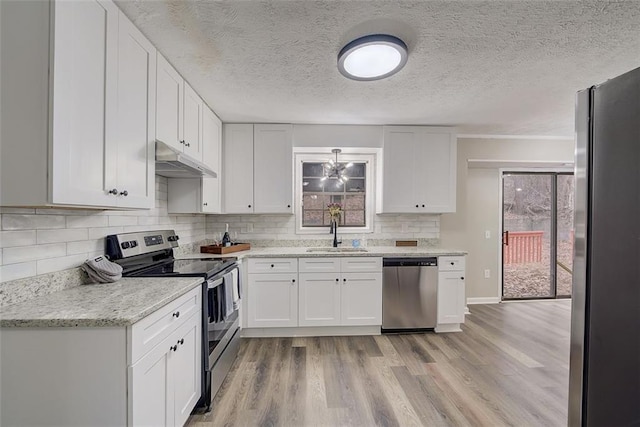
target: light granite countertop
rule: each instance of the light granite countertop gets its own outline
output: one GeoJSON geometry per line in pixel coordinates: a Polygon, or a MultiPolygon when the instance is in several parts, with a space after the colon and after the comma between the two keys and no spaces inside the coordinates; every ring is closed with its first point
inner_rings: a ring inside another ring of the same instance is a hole
{"type": "Polygon", "coordinates": [[[176,257],[182,259],[205,258],[236,257],[240,259],[245,258],[296,257],[296,258],[309,257],[357,257],[370,256],[379,257],[383,256],[404,257],[447,256],[462,256],[468,253],[465,251],[455,250],[433,247],[408,247],[381,246],[377,247],[366,247],[367,252],[334,252],[327,248],[327,251],[321,251],[315,247],[313,252],[307,252],[307,247],[274,247],[254,248],[247,251],[243,251],[222,255],[198,253],[184,254],[176,257]]]}
{"type": "Polygon", "coordinates": [[[0,311],[0,327],[114,327],[131,325],[203,283],[202,278],[196,277],[178,278],[123,278],[116,283],[82,285],[31,299],[24,302],[3,307],[0,311]]]}

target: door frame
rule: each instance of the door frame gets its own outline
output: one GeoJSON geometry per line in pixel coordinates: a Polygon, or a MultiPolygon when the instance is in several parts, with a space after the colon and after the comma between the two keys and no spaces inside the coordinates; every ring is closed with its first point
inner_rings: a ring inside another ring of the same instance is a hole
{"type": "MultiPolygon", "coordinates": [[[[520,174],[545,174],[568,175],[576,175],[573,166],[571,167],[543,168],[537,168],[533,167],[527,168],[515,168],[503,167],[498,169],[499,177],[498,183],[499,189],[499,195],[498,200],[499,210],[498,228],[501,239],[497,239],[498,255],[498,270],[497,274],[498,278],[497,285],[499,298],[500,302],[509,301],[545,300],[566,299],[571,298],[571,296],[562,296],[558,299],[557,295],[552,297],[532,297],[513,299],[504,299],[503,284],[503,275],[504,269],[503,256],[503,237],[502,232],[504,229],[503,213],[504,209],[503,192],[503,179],[504,175],[509,173],[520,174]]],[[[555,243],[550,249],[554,259],[556,258],[557,236],[557,219],[552,221],[551,230],[551,238],[555,243]]],[[[552,197],[554,201],[552,208],[552,215],[557,217],[557,203],[555,203],[557,196],[557,179],[556,184],[552,189],[552,197]]],[[[551,264],[554,294],[557,294],[557,285],[556,281],[557,271],[557,265],[551,264]]]]}

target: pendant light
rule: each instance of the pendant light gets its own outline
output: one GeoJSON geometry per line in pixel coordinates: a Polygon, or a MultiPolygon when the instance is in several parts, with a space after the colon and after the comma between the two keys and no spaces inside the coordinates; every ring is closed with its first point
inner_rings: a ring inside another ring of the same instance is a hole
{"type": "Polygon", "coordinates": [[[328,179],[333,179],[337,180],[337,187],[347,182],[349,178],[346,174],[347,169],[353,166],[352,161],[346,164],[338,162],[338,154],[341,153],[341,149],[332,149],[332,153],[336,154],[335,155],[335,160],[331,159],[323,165],[324,170],[324,174],[320,181],[325,181],[328,179]]]}

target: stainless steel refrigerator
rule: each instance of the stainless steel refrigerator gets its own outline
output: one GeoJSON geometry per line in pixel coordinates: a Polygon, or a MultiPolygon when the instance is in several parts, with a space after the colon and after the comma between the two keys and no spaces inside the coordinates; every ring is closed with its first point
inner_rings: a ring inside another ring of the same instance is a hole
{"type": "Polygon", "coordinates": [[[575,236],[571,338],[569,404],[569,426],[627,426],[640,424],[640,67],[619,77],[577,93],[576,130],[577,135],[576,156],[575,236]]]}

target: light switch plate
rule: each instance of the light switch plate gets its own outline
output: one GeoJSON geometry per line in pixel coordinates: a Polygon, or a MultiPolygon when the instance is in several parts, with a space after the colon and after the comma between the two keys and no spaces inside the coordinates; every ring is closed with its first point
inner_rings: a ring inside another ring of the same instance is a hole
{"type": "Polygon", "coordinates": [[[490,230],[486,230],[485,233],[485,237],[486,239],[490,239],[491,235],[490,230]]]}
{"type": "Polygon", "coordinates": [[[490,269],[485,269],[484,272],[484,278],[488,279],[489,277],[490,279],[490,269]]]}

